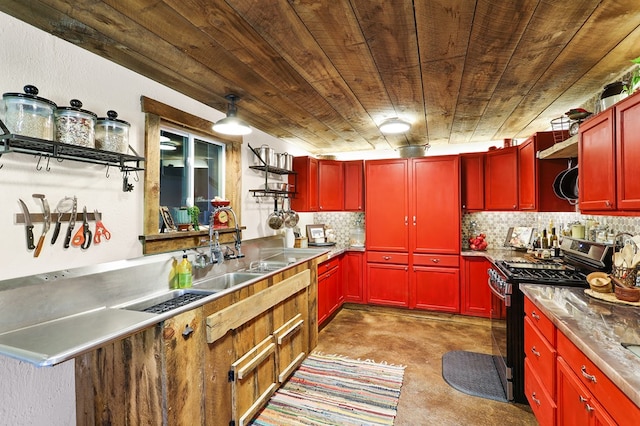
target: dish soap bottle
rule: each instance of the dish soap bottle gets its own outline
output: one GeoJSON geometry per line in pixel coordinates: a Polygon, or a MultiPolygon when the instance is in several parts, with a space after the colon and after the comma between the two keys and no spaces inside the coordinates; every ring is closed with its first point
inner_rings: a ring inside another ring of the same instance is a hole
{"type": "Polygon", "coordinates": [[[169,288],[172,289],[178,289],[178,282],[177,269],[178,263],[177,261],[174,257],[172,260],[172,264],[168,279],[169,283],[169,288]]]}
{"type": "Polygon", "coordinates": [[[178,284],[178,288],[188,288],[192,287],[192,265],[188,258],[186,253],[185,253],[182,260],[178,266],[177,269],[178,284]]]}

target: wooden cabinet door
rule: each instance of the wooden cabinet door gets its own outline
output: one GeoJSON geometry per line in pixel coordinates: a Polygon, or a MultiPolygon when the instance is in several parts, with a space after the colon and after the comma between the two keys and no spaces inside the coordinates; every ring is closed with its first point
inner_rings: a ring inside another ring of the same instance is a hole
{"type": "Polygon", "coordinates": [[[408,163],[406,159],[394,159],[392,160],[376,160],[366,161],[365,166],[366,185],[365,187],[366,197],[365,201],[366,243],[367,250],[409,252],[409,198],[408,193],[409,176],[408,163]]]}
{"type": "Polygon", "coordinates": [[[411,307],[422,309],[455,313],[459,313],[459,295],[460,291],[459,282],[459,268],[426,267],[414,266],[412,276],[412,300],[411,307]]]}
{"type": "Polygon", "coordinates": [[[638,176],[638,165],[640,165],[640,94],[636,94],[615,105],[616,119],[616,150],[617,182],[617,206],[619,210],[635,211],[640,210],[640,180],[638,176]]]}
{"type": "Polygon", "coordinates": [[[536,210],[536,187],[537,180],[536,157],[536,149],[534,136],[531,136],[518,146],[518,172],[519,180],[518,203],[519,210],[536,210]]]}
{"type": "Polygon", "coordinates": [[[280,327],[274,331],[273,335],[277,346],[277,363],[278,383],[282,384],[297,368],[302,362],[306,355],[306,351],[304,327],[305,327],[304,314],[298,313],[280,327]]]}
{"type": "MultiPolygon", "coordinates": [[[[276,390],[278,385],[276,362],[276,344],[273,335],[269,334],[266,338],[254,346],[231,365],[230,374],[234,375],[231,382],[232,392],[233,419],[237,425],[248,425],[261,407],[265,405],[276,390]]],[[[173,424],[186,424],[184,423],[169,423],[173,424]]]]}
{"type": "Polygon", "coordinates": [[[461,154],[461,191],[462,209],[469,211],[480,211],[484,210],[484,163],[485,153],[478,153],[476,154],[461,154]]]}
{"type": "Polygon", "coordinates": [[[293,157],[293,169],[295,174],[289,176],[289,184],[295,184],[295,195],[291,200],[291,209],[302,212],[311,212],[318,211],[318,160],[311,157],[293,157]]]}
{"type": "Polygon", "coordinates": [[[485,155],[485,206],[486,210],[492,210],[509,211],[518,209],[518,146],[488,151],[485,155]]]}
{"type": "Polygon", "coordinates": [[[470,315],[489,318],[491,307],[491,292],[488,285],[488,270],[490,266],[490,262],[483,257],[463,257],[462,262],[461,297],[461,314],[470,315]]]}
{"type": "Polygon", "coordinates": [[[369,263],[367,265],[367,281],[368,285],[367,298],[367,302],[371,304],[404,307],[409,307],[409,279],[408,266],[404,265],[369,263]]]}
{"type": "Polygon", "coordinates": [[[357,160],[353,161],[348,161],[344,162],[344,211],[364,211],[364,162],[361,160],[357,160]]]}
{"type": "Polygon", "coordinates": [[[363,288],[364,280],[364,252],[348,252],[344,255],[342,263],[344,297],[345,302],[364,303],[364,298],[363,288]]]}
{"type": "Polygon", "coordinates": [[[319,160],[318,165],[318,211],[342,211],[344,208],[344,175],[343,164],[341,161],[329,160],[319,160]]]}
{"type": "Polygon", "coordinates": [[[579,207],[581,211],[607,211],[616,209],[616,173],[615,166],[614,121],[613,108],[611,108],[582,123],[580,127],[579,154],[579,207]]]}
{"type": "Polygon", "coordinates": [[[460,254],[460,205],[459,156],[436,156],[419,159],[413,159],[411,163],[411,213],[409,218],[411,241],[411,252],[418,253],[460,254]]]}

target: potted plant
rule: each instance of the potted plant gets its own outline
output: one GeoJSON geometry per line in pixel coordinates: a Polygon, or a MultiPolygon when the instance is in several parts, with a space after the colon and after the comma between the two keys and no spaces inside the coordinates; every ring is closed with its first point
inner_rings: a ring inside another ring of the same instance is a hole
{"type": "Polygon", "coordinates": [[[194,230],[198,231],[199,230],[199,226],[198,217],[200,213],[200,209],[196,206],[192,206],[187,209],[191,220],[192,225],[194,230]]]}
{"type": "Polygon", "coordinates": [[[624,87],[626,91],[630,96],[636,89],[640,88],[640,67],[637,66],[640,65],[640,57],[635,58],[630,61],[636,64],[636,66],[632,71],[628,85],[624,87]]]}

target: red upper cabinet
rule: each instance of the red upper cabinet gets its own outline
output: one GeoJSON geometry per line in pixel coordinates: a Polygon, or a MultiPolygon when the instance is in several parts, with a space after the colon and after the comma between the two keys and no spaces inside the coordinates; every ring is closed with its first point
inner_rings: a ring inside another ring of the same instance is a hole
{"type": "Polygon", "coordinates": [[[344,161],[344,211],[364,211],[364,162],[361,160],[356,160],[354,161],[344,161]]]}
{"type": "Polygon", "coordinates": [[[366,232],[366,242],[367,250],[409,252],[409,220],[408,216],[409,208],[409,165],[406,159],[391,159],[389,160],[373,160],[365,162],[366,190],[365,210],[366,232]]]}
{"type": "Polygon", "coordinates": [[[311,212],[318,211],[318,160],[311,157],[294,157],[293,162],[293,169],[297,175],[289,175],[289,184],[296,184],[295,191],[295,195],[291,200],[291,209],[302,212],[311,212]]]}
{"type": "Polygon", "coordinates": [[[579,192],[579,206],[581,211],[607,211],[616,209],[616,190],[615,149],[614,136],[615,132],[614,115],[614,109],[611,108],[580,124],[579,132],[580,136],[579,143],[579,166],[578,170],[579,192]]]}
{"type": "Polygon", "coordinates": [[[636,94],[615,105],[616,123],[616,132],[617,198],[617,209],[622,210],[640,210],[640,181],[637,168],[640,163],[640,94],[636,94]]]}
{"type": "Polygon", "coordinates": [[[460,254],[460,195],[459,167],[460,161],[458,156],[435,156],[431,157],[411,159],[411,204],[409,219],[411,230],[411,252],[418,253],[460,254]]]}
{"type": "Polygon", "coordinates": [[[461,172],[461,187],[462,209],[469,211],[480,211],[484,210],[484,166],[485,153],[474,153],[472,154],[462,154],[460,162],[461,172]]]}
{"type": "Polygon", "coordinates": [[[518,146],[489,151],[485,155],[485,210],[500,210],[505,211],[518,209],[518,146]]]}
{"type": "Polygon", "coordinates": [[[334,160],[319,160],[318,165],[318,211],[342,211],[344,208],[344,175],[343,162],[334,160]]]}
{"type": "Polygon", "coordinates": [[[519,185],[518,192],[518,206],[520,211],[575,211],[575,207],[568,202],[556,196],[553,187],[556,176],[567,168],[568,162],[563,159],[557,159],[541,160],[537,158],[537,152],[551,147],[555,142],[552,132],[537,132],[518,146],[518,181],[519,185]]]}

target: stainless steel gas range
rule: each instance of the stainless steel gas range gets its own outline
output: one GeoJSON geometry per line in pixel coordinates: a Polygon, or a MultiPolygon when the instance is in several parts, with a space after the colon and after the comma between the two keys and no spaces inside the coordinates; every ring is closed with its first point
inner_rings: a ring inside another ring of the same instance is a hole
{"type": "Polygon", "coordinates": [[[590,271],[610,271],[613,247],[609,245],[565,237],[561,244],[562,257],[542,260],[531,257],[513,257],[508,260],[497,260],[488,271],[489,277],[488,284],[492,292],[491,313],[491,324],[493,355],[508,400],[521,403],[527,403],[524,391],[524,297],[519,288],[520,284],[527,283],[562,286],[588,287],[586,276],[590,271]]]}

